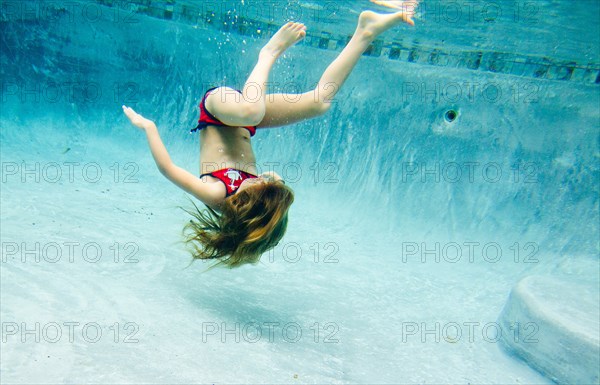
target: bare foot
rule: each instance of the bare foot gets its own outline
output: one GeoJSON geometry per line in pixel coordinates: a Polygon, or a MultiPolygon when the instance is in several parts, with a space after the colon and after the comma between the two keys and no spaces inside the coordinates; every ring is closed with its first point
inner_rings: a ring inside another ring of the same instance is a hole
{"type": "Polygon", "coordinates": [[[373,2],[382,5],[394,8],[401,9],[401,11],[399,12],[388,14],[382,14],[369,11],[365,11],[361,13],[359,18],[358,29],[366,38],[374,39],[379,35],[389,29],[403,22],[404,22],[414,27],[414,22],[412,18],[418,5],[418,0],[398,1],[392,1],[370,0],[373,2]]]}
{"type": "Polygon", "coordinates": [[[278,31],[261,50],[261,54],[267,54],[275,58],[279,57],[286,49],[303,39],[306,35],[306,26],[301,23],[289,22],[282,27],[278,31]]]}
{"type": "Polygon", "coordinates": [[[419,0],[369,0],[376,4],[391,8],[393,8],[405,11],[409,8],[417,9],[416,8],[418,5],[419,0]]]}

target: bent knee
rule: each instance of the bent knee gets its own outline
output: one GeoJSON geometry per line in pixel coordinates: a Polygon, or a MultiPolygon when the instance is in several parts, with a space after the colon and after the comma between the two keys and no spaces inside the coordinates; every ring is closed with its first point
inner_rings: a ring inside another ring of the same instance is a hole
{"type": "Polygon", "coordinates": [[[257,126],[264,118],[266,112],[266,108],[264,103],[254,102],[245,102],[240,105],[240,112],[241,116],[245,123],[244,125],[253,126],[257,126]]]}
{"type": "Polygon", "coordinates": [[[246,100],[241,93],[234,89],[229,87],[220,87],[211,92],[210,97],[206,100],[207,109],[220,120],[227,125],[244,126],[257,126],[263,119],[266,111],[264,103],[253,100],[246,100]]]}
{"type": "Polygon", "coordinates": [[[315,113],[318,115],[323,115],[328,112],[331,107],[331,103],[329,102],[321,101],[315,104],[315,113]]]}

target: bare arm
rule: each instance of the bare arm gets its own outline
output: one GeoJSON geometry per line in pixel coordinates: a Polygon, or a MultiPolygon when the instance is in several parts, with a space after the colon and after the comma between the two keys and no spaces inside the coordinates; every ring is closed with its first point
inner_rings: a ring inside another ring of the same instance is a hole
{"type": "Polygon", "coordinates": [[[123,106],[123,111],[130,120],[132,124],[144,130],[146,134],[147,140],[152,154],[159,171],[168,179],[176,185],[208,205],[213,206],[218,205],[222,191],[216,189],[214,184],[207,183],[203,183],[199,178],[174,164],[171,159],[161,139],[157,128],[154,122],[137,113],[129,107],[123,106]]]}

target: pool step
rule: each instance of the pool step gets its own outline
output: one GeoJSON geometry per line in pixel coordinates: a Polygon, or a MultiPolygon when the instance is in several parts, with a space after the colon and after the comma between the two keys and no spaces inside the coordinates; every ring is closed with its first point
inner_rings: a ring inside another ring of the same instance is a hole
{"type": "Polygon", "coordinates": [[[561,384],[598,384],[600,367],[600,295],[597,281],[581,282],[576,277],[542,276],[533,275],[522,279],[512,290],[498,321],[502,329],[502,341],[509,351],[520,357],[529,365],[551,379],[561,384]]]}

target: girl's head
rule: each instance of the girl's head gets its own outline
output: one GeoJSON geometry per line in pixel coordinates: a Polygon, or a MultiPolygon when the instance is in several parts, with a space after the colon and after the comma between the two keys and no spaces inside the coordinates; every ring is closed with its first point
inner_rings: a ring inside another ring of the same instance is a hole
{"type": "Polygon", "coordinates": [[[281,179],[272,174],[262,176],[258,178],[245,180],[235,194],[225,199],[219,208],[221,212],[217,213],[211,209],[200,211],[197,206],[195,212],[188,211],[195,219],[190,221],[184,228],[186,243],[192,246],[192,252],[194,259],[218,259],[219,261],[215,266],[221,264],[231,268],[248,263],[257,263],[263,253],[275,247],[282,238],[286,231],[288,219],[288,211],[294,199],[293,191],[283,183],[281,179]]]}

